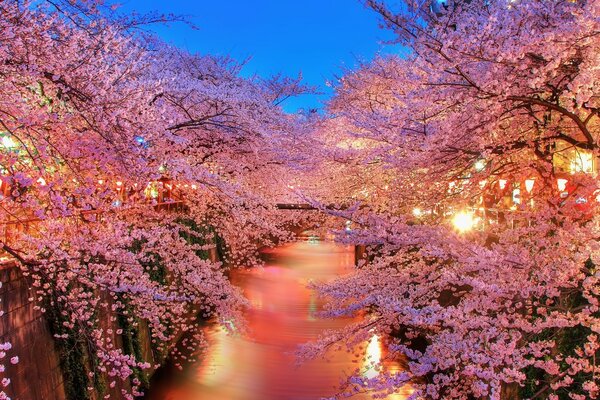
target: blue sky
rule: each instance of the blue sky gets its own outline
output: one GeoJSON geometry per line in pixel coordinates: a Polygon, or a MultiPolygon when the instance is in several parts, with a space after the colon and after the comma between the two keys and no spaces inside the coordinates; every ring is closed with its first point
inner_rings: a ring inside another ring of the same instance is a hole
{"type": "Polygon", "coordinates": [[[357,60],[370,60],[377,52],[390,53],[400,51],[397,47],[383,44],[392,37],[389,32],[379,29],[377,15],[363,6],[358,0],[303,0],[299,1],[283,0],[197,0],[121,0],[122,11],[128,12],[135,11],[142,13],[153,11],[183,15],[200,29],[195,30],[185,24],[179,23],[153,28],[159,36],[168,42],[192,52],[206,54],[230,55],[239,60],[251,59],[242,72],[246,76],[257,74],[266,77],[280,72],[294,76],[302,72],[306,83],[317,87],[324,94],[318,95],[307,95],[286,101],[284,108],[288,111],[295,111],[301,108],[320,108],[322,104],[332,93],[331,88],[326,86],[326,82],[341,74],[343,67],[355,67],[357,60]]]}

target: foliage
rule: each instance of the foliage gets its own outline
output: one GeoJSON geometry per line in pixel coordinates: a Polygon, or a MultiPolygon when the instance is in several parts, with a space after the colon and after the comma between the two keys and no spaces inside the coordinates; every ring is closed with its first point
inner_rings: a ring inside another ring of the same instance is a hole
{"type": "MultiPolygon", "coordinates": [[[[111,326],[117,318],[131,326],[143,319],[152,333],[152,342],[164,354],[174,347],[173,340],[192,328],[198,311],[219,321],[238,320],[246,302],[226,278],[221,264],[206,259],[202,242],[183,238],[189,229],[182,219],[201,227],[208,220],[226,243],[229,265],[259,265],[256,250],[263,238],[288,236],[274,207],[280,182],[269,177],[274,173],[283,181],[292,171],[285,163],[286,147],[293,143],[299,126],[296,118],[285,114],[278,105],[285,98],[305,90],[298,80],[279,77],[265,80],[240,78],[240,65],[229,58],[193,55],[167,45],[144,31],[144,24],[178,19],[171,16],[125,16],[100,1],[58,1],[9,1],[0,3],[0,153],[2,221],[10,221],[12,233],[0,239],[5,252],[14,257],[31,278],[40,303],[52,295],[60,306],[64,327],[59,337],[70,348],[80,336],[90,344],[90,357],[99,360],[94,372],[107,375],[110,388],[153,366],[116,346],[111,326]]],[[[121,397],[130,398],[140,394],[139,383],[121,397]]]]}
{"type": "Polygon", "coordinates": [[[497,1],[400,2],[396,4],[368,0],[366,4],[381,15],[382,24],[396,33],[398,43],[406,47],[408,56],[382,56],[343,76],[329,108],[331,116],[316,133],[326,147],[313,191],[321,204],[341,203],[344,196],[354,202],[331,213],[353,221],[353,230],[339,233],[340,240],[379,247],[374,260],[355,274],[318,287],[331,301],[329,315],[336,316],[369,312],[369,318],[304,349],[306,356],[315,356],[337,342],[355,343],[375,335],[405,332],[391,339],[389,357],[408,357],[408,370],[398,373],[386,373],[371,379],[358,375],[348,379],[347,394],[370,390],[382,396],[410,383],[414,390],[411,399],[511,398],[511,387],[521,387],[523,395],[539,398],[587,399],[600,397],[598,383],[600,275],[586,261],[598,262],[597,182],[584,158],[598,160],[600,135],[598,65],[600,21],[598,1],[497,1]],[[418,351],[412,342],[424,337],[428,346],[418,351]],[[469,217],[479,223],[465,227],[469,217]]]}
{"type": "Polygon", "coordinates": [[[63,376],[66,397],[71,400],[79,399],[84,400],[92,398],[89,388],[95,388],[98,395],[102,396],[105,389],[103,378],[99,375],[91,373],[93,369],[97,364],[97,360],[93,351],[88,347],[88,343],[84,335],[76,331],[73,332],[68,330],[67,326],[69,322],[65,317],[64,311],[60,304],[55,297],[49,297],[45,302],[46,319],[47,319],[51,333],[54,337],[63,339],[56,341],[60,359],[60,366],[63,376]]]}
{"type": "MultiPolygon", "coordinates": [[[[135,357],[138,362],[144,361],[140,332],[140,321],[136,319],[132,324],[124,315],[119,314],[118,319],[118,325],[122,331],[121,335],[124,353],[135,357]]],[[[133,385],[139,385],[141,390],[145,390],[149,388],[149,378],[147,373],[139,368],[136,367],[131,377],[133,385]]],[[[125,306],[125,307],[130,313],[134,311],[129,307],[125,306]]]]}

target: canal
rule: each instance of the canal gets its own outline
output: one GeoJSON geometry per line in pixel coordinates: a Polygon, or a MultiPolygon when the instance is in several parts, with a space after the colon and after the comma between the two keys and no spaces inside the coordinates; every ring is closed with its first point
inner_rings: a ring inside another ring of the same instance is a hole
{"type": "MultiPolygon", "coordinates": [[[[337,387],[345,376],[354,372],[358,367],[366,376],[378,374],[370,365],[381,357],[381,343],[376,335],[360,349],[364,354],[362,362],[356,363],[352,355],[345,352],[334,352],[325,360],[314,360],[297,367],[294,353],[300,344],[316,339],[323,330],[340,328],[351,321],[340,319],[322,319],[318,314],[322,304],[314,292],[306,287],[310,281],[325,281],[352,272],[354,268],[354,252],[352,247],[341,246],[326,242],[298,242],[271,250],[267,255],[269,260],[264,268],[235,271],[232,276],[232,282],[242,288],[253,306],[246,315],[249,333],[245,335],[228,334],[222,327],[208,325],[204,330],[209,345],[196,362],[185,366],[182,371],[171,371],[158,374],[146,399],[151,400],[306,400],[327,398],[334,395],[337,387]]],[[[388,399],[404,399],[408,393],[399,393],[388,399]]],[[[368,395],[356,395],[351,399],[368,399],[368,395]]],[[[393,365],[385,367],[399,368],[393,365]]]]}

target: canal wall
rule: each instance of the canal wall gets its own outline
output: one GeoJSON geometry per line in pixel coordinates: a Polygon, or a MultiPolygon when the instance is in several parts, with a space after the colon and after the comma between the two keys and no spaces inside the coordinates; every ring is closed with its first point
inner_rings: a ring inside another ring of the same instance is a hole
{"type": "MultiPolygon", "coordinates": [[[[112,389],[108,384],[89,393],[83,385],[75,385],[66,378],[70,374],[81,374],[81,369],[74,370],[72,355],[78,350],[70,343],[55,340],[52,333],[54,323],[50,313],[42,313],[29,280],[14,262],[0,262],[0,343],[9,342],[13,345],[2,361],[6,369],[1,376],[10,379],[10,383],[4,390],[8,396],[15,400],[83,400],[76,392],[87,395],[93,400],[98,400],[107,395],[112,399],[123,399],[121,391],[130,389],[129,383],[117,380],[118,384],[112,389]],[[15,356],[19,358],[18,364],[12,364],[9,359],[15,356]]],[[[143,360],[153,365],[160,360],[155,360],[152,349],[150,332],[146,324],[142,322],[136,329],[135,344],[143,360]]],[[[131,351],[131,338],[116,333],[120,327],[111,314],[99,317],[104,331],[112,330],[112,340],[116,347],[131,351]]],[[[208,258],[213,261],[220,260],[215,247],[208,251],[208,258]]]]}
{"type": "Polygon", "coordinates": [[[29,400],[65,400],[65,391],[59,353],[45,317],[36,306],[34,295],[27,278],[23,276],[19,268],[13,263],[5,263],[0,266],[0,309],[3,313],[0,319],[0,341],[12,343],[12,349],[8,351],[3,361],[7,370],[3,375],[12,381],[4,390],[12,399],[29,400]],[[19,357],[19,362],[14,365],[7,360],[15,356],[19,357]]]}

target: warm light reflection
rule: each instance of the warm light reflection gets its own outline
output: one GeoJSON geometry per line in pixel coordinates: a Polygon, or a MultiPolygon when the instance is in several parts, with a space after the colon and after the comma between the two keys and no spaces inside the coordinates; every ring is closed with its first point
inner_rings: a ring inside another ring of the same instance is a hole
{"type": "Polygon", "coordinates": [[[380,365],[382,353],[381,348],[381,344],[378,335],[374,334],[369,341],[366,350],[365,358],[363,362],[363,376],[369,379],[373,378],[379,374],[380,365]]]}
{"type": "MultiPolygon", "coordinates": [[[[341,379],[357,372],[364,378],[377,377],[385,372],[398,373],[404,370],[401,356],[384,361],[383,338],[374,334],[350,353],[331,348],[324,359],[318,357],[297,367],[295,354],[299,345],[316,340],[323,331],[342,329],[350,323],[358,322],[362,317],[333,319],[320,317],[319,311],[323,309],[324,302],[310,286],[310,282],[328,281],[355,271],[354,260],[354,248],[322,241],[317,243],[299,242],[267,250],[268,262],[263,268],[242,269],[231,272],[232,283],[241,289],[253,305],[261,304],[245,310],[246,326],[234,326],[227,322],[222,326],[210,323],[205,330],[206,350],[202,355],[192,349],[196,362],[184,367],[183,373],[174,370],[175,376],[163,375],[161,382],[155,382],[145,398],[149,400],[234,400],[309,399],[330,398],[335,394],[341,379]]],[[[410,384],[387,396],[386,400],[404,400],[411,394],[410,384]]],[[[370,400],[370,393],[361,393],[351,397],[355,400],[370,400]]]]}
{"type": "Polygon", "coordinates": [[[507,182],[507,180],[505,179],[500,179],[499,182],[499,186],[501,190],[504,190],[506,186],[507,182]]]}
{"type": "Polygon", "coordinates": [[[227,368],[219,368],[219,366],[226,365],[234,359],[233,348],[230,343],[231,339],[225,327],[219,327],[210,332],[210,335],[215,344],[210,349],[210,353],[207,354],[211,362],[198,371],[198,380],[204,385],[211,387],[222,385],[226,385],[231,380],[231,370],[227,368]]]}
{"type": "Polygon", "coordinates": [[[472,212],[466,211],[462,211],[454,215],[452,222],[455,228],[461,232],[465,232],[473,229],[477,222],[472,212]]]}
{"type": "Polygon", "coordinates": [[[421,209],[419,208],[414,208],[413,211],[413,215],[416,217],[421,217],[423,213],[421,209]]]}

